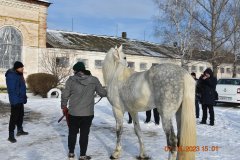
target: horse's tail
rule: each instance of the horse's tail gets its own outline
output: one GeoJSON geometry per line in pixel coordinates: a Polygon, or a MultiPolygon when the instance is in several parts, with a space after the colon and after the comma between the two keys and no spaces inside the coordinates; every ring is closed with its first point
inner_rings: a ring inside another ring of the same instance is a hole
{"type": "Polygon", "coordinates": [[[195,82],[193,78],[188,74],[184,74],[184,89],[183,100],[181,110],[182,108],[181,115],[181,124],[179,142],[179,146],[178,151],[179,149],[178,156],[177,160],[195,160],[196,144],[196,130],[195,111],[195,82]],[[180,150],[182,147],[182,151],[180,150]]]}

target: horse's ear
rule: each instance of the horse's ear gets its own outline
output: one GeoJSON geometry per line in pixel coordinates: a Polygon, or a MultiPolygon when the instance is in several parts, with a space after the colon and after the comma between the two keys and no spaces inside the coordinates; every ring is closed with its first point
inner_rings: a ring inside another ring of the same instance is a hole
{"type": "Polygon", "coordinates": [[[118,52],[117,51],[116,49],[114,53],[113,51],[113,55],[115,60],[119,60],[120,58],[120,56],[118,52]]]}
{"type": "Polygon", "coordinates": [[[118,49],[121,53],[122,51],[122,44],[118,49]]]}
{"type": "Polygon", "coordinates": [[[115,49],[117,49],[117,45],[116,44],[115,49]]]}

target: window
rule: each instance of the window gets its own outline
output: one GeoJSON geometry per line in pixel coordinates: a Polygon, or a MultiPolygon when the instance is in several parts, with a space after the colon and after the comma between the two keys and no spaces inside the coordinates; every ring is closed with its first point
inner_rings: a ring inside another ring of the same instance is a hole
{"type": "Polygon", "coordinates": [[[217,83],[218,84],[232,85],[240,85],[240,79],[219,79],[217,83]]]}
{"type": "Polygon", "coordinates": [[[140,70],[146,70],[147,68],[147,63],[140,63],[140,70]]]}
{"type": "Polygon", "coordinates": [[[56,66],[59,67],[67,68],[69,65],[69,58],[65,57],[57,57],[56,60],[56,66]]]}
{"type": "Polygon", "coordinates": [[[134,69],[135,67],[135,63],[133,62],[128,62],[128,67],[134,69]]]}
{"type": "Polygon", "coordinates": [[[224,68],[220,68],[220,73],[224,73],[224,68]]]}
{"type": "Polygon", "coordinates": [[[192,66],[191,69],[192,72],[196,72],[197,71],[197,67],[196,66],[192,66]]]}
{"type": "Polygon", "coordinates": [[[237,68],[237,73],[240,74],[240,68],[237,68]]]}
{"type": "Polygon", "coordinates": [[[199,69],[200,72],[203,72],[204,71],[204,67],[202,66],[200,66],[199,69]]]}
{"type": "Polygon", "coordinates": [[[22,45],[22,37],[21,32],[13,27],[9,26],[8,26],[0,29],[0,68],[6,68],[4,69],[10,68],[12,67],[14,62],[17,61],[21,61],[22,45]]]}
{"type": "Polygon", "coordinates": [[[83,59],[79,58],[78,60],[77,58],[77,62],[83,62],[86,68],[88,68],[88,60],[87,59],[83,59]]]}
{"type": "Polygon", "coordinates": [[[152,63],[152,66],[154,66],[158,65],[158,63],[152,63]]]}
{"type": "Polygon", "coordinates": [[[226,71],[227,73],[231,73],[231,68],[227,68],[226,71]]]}
{"type": "Polygon", "coordinates": [[[102,68],[102,60],[95,60],[95,68],[102,68]]]}

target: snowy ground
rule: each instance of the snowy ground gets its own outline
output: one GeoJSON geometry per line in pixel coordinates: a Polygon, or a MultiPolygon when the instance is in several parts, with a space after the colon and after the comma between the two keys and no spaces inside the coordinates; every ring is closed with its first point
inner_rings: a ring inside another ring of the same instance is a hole
{"type": "MultiPolygon", "coordinates": [[[[54,160],[67,159],[66,156],[68,152],[67,145],[67,137],[68,133],[65,120],[58,124],[57,121],[61,116],[60,103],[60,99],[42,99],[42,98],[29,95],[28,103],[26,105],[26,110],[30,110],[30,119],[26,119],[24,123],[24,129],[30,133],[28,136],[17,137],[17,143],[13,144],[7,141],[8,135],[8,129],[9,113],[5,114],[0,113],[0,160],[54,160]]],[[[209,146],[209,151],[201,151],[197,152],[197,160],[239,160],[240,134],[240,107],[224,106],[215,106],[216,126],[202,125],[197,124],[197,145],[201,147],[209,146]],[[211,149],[218,149],[218,151],[211,151],[211,149]]],[[[106,98],[103,98],[95,107],[95,115],[91,129],[88,149],[87,154],[91,155],[93,160],[108,160],[115,146],[115,121],[113,117],[111,107],[106,98]]],[[[156,126],[153,122],[149,124],[144,124],[145,116],[145,112],[139,113],[141,127],[143,132],[143,138],[145,143],[146,153],[151,156],[152,160],[166,160],[168,155],[164,148],[166,145],[165,135],[161,126],[156,126]]],[[[125,113],[124,130],[122,142],[123,148],[120,160],[134,160],[139,152],[139,147],[137,138],[134,133],[132,124],[127,123],[128,117],[125,113]]],[[[0,94],[0,99],[8,104],[8,99],[7,94],[0,94]]],[[[76,145],[75,153],[79,156],[79,144],[76,145]]],[[[195,121],[198,123],[199,119],[195,121]]]]}

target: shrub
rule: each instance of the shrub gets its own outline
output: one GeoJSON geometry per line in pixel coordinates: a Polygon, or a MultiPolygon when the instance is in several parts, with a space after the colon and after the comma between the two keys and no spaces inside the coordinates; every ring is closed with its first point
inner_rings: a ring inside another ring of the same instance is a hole
{"type": "Polygon", "coordinates": [[[28,76],[26,80],[29,90],[33,92],[34,95],[40,95],[44,98],[46,98],[49,90],[56,87],[58,82],[58,78],[55,76],[50,74],[44,73],[35,73],[37,74],[32,74],[28,76]]]}

